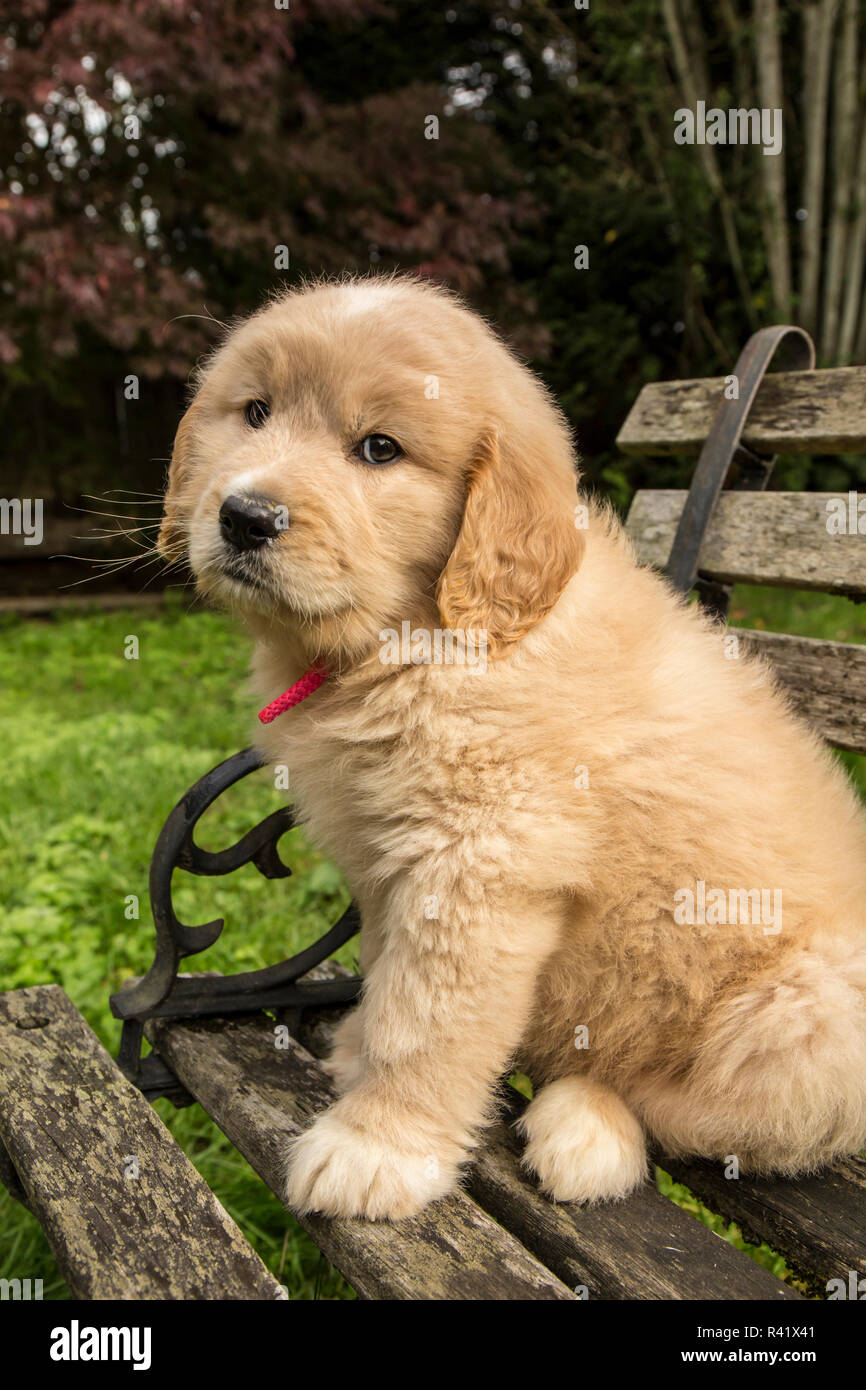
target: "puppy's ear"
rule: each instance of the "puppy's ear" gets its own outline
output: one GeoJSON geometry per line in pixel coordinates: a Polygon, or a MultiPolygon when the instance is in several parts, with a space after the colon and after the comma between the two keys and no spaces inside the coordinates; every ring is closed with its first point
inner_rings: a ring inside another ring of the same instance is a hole
{"type": "Polygon", "coordinates": [[[545,459],[540,448],[508,446],[494,429],[482,435],[468,479],[468,493],[459,537],[439,581],[436,595],[445,628],[486,630],[489,655],[501,655],[517,642],[555,605],[564,587],[580,565],[585,544],[582,532],[575,527],[576,483],[560,460],[545,459]]]}
{"type": "Polygon", "coordinates": [[[186,548],[186,527],[182,519],[183,513],[180,500],[189,471],[193,448],[193,435],[198,405],[193,401],[180,421],[175,437],[169,471],[167,488],[163,504],[163,516],[156,544],[159,554],[167,561],[183,558],[186,548]]]}

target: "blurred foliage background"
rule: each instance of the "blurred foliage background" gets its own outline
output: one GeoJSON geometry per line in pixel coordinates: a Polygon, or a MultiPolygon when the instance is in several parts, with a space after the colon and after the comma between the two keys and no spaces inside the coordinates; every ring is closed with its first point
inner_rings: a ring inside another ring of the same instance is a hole
{"type": "MultiPolygon", "coordinates": [[[[789,318],[815,331],[824,364],[866,360],[863,272],[866,243],[866,93],[862,0],[722,0],[712,7],[685,0],[514,0],[429,5],[428,0],[290,0],[253,4],[232,0],[4,0],[0,126],[0,397],[6,436],[0,492],[71,503],[106,486],[159,489],[190,368],[220,335],[217,323],[252,310],[276,286],[319,274],[412,267],[462,290],[546,377],[574,424],[587,476],[622,505],[648,465],[616,456],[614,437],[641,384],[652,379],[727,371],[751,328],[789,318]],[[709,105],[781,108],[785,122],[782,154],[766,158],[758,146],[676,145],[674,112],[701,99],[709,105]],[[139,376],[139,399],[126,399],[128,375],[139,376]],[[576,246],[587,247],[589,268],[575,269],[576,246]],[[290,266],[277,269],[276,247],[286,247],[290,266]]],[[[854,460],[801,460],[779,473],[780,482],[845,487],[856,472],[854,460]]],[[[652,464],[655,482],[680,481],[687,464],[652,464]]]]}

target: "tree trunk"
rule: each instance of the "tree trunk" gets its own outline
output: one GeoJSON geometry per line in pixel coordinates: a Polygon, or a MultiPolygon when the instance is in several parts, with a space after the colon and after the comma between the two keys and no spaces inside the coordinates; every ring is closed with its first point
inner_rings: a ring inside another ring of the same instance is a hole
{"type": "Polygon", "coordinates": [[[804,137],[805,144],[802,207],[806,214],[801,233],[800,298],[798,321],[813,335],[817,333],[823,222],[828,93],[833,31],[839,0],[821,0],[818,4],[807,5],[803,12],[804,137]]]}
{"type": "MultiPolygon", "coordinates": [[[[838,352],[837,357],[839,365],[846,365],[850,362],[854,349],[863,292],[864,253],[866,249],[866,112],[861,121],[860,151],[854,187],[854,198],[856,206],[856,218],[850,230],[847,260],[847,277],[845,286],[838,352]]],[[[866,310],[862,328],[863,348],[866,349],[866,310]]],[[[863,361],[863,356],[858,352],[858,360],[863,361]]]]}
{"type": "MultiPolygon", "coordinates": [[[[723,183],[713,147],[705,144],[698,146],[699,155],[710,187],[718,202],[724,236],[732,269],[737,283],[747,318],[753,327],[757,324],[751,289],[745,271],[732,206],[723,183]]],[[[663,12],[671,44],[674,65],[686,105],[695,110],[698,97],[686,40],[675,0],[662,0],[663,12]]],[[[705,92],[704,99],[710,96],[705,92]]]]}
{"type": "MultiPolygon", "coordinates": [[[[789,319],[791,298],[791,271],[790,244],[787,213],[785,163],[787,141],[783,138],[782,149],[776,156],[759,156],[763,187],[769,213],[770,236],[766,246],[775,313],[783,322],[789,319]]],[[[754,37],[760,106],[772,110],[784,111],[779,18],[776,0],[755,0],[754,10],[755,32],[754,37]]]]}
{"type": "Polygon", "coordinates": [[[825,360],[834,361],[839,345],[840,310],[850,227],[849,223],[853,180],[856,158],[857,114],[857,44],[858,0],[843,0],[842,23],[837,35],[833,120],[833,197],[829,231],[823,302],[821,349],[825,360]]]}

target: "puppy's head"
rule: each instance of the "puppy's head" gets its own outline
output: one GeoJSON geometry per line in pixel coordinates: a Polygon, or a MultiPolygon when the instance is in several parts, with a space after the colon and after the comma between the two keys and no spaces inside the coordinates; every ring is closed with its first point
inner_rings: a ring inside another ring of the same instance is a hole
{"type": "Polygon", "coordinates": [[[294,631],[310,655],[351,661],[374,649],[381,629],[409,622],[486,632],[489,654],[503,653],[551,608],[580,561],[582,539],[574,524],[576,472],[566,425],[540,383],[519,363],[481,320],[448,294],[409,277],[319,285],[286,295],[237,327],[201,372],[198,388],[176,436],[158,548],[169,560],[187,554],[200,590],[244,613],[256,629],[269,622],[294,631]]]}

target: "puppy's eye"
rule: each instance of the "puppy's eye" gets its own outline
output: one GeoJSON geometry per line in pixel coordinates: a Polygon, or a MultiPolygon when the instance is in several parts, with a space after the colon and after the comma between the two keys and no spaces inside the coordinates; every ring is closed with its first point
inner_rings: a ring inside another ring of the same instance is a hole
{"type": "Polygon", "coordinates": [[[247,403],[244,412],[246,423],[252,428],[257,429],[263,427],[270,415],[270,408],[268,402],[257,398],[247,403]]]}
{"type": "Polygon", "coordinates": [[[357,447],[356,453],[367,463],[376,465],[389,463],[395,460],[401,453],[400,447],[396,441],[389,437],[381,434],[373,434],[364,438],[357,447]]]}

